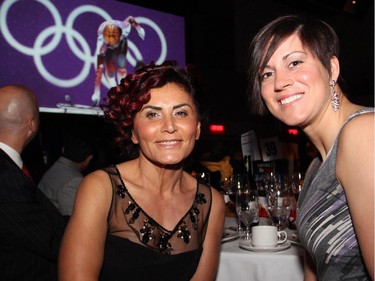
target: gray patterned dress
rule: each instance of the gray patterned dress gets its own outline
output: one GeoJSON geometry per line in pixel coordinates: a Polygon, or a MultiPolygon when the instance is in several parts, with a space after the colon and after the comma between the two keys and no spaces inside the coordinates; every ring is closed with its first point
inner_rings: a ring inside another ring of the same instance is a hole
{"type": "MultiPolygon", "coordinates": [[[[318,158],[313,160],[311,172],[306,175],[303,189],[300,195],[298,203],[299,211],[297,217],[297,226],[298,232],[301,242],[308,251],[315,263],[319,280],[329,281],[338,280],[371,280],[366,270],[360,251],[357,238],[354,229],[345,193],[340,183],[337,179],[335,169],[339,134],[324,163],[318,158]]],[[[361,114],[374,112],[374,108],[364,108],[350,116],[344,125],[352,119],[361,114]]]]}

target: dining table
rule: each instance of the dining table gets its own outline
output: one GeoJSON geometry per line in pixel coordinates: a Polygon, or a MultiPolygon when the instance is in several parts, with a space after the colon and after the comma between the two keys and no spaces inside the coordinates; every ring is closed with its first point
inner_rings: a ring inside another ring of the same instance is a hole
{"type": "MultiPolygon", "coordinates": [[[[216,281],[277,281],[301,281],[304,279],[303,264],[303,259],[304,251],[302,247],[295,238],[296,234],[296,230],[285,229],[288,235],[287,244],[278,249],[264,250],[261,251],[255,250],[251,247],[247,247],[249,241],[244,241],[240,235],[233,234],[234,229],[238,224],[238,219],[234,216],[225,218],[225,231],[232,231],[230,236],[228,236],[222,241],[219,266],[216,278],[216,281]]],[[[270,224],[270,220],[266,218],[260,218],[259,224],[270,224]]]]}

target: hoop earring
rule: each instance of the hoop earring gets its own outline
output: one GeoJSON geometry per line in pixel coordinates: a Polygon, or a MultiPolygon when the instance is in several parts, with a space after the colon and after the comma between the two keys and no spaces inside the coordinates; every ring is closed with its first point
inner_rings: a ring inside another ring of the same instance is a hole
{"type": "Polygon", "coordinates": [[[338,112],[340,108],[340,99],[337,92],[335,88],[336,82],[337,81],[333,80],[332,81],[330,84],[330,85],[332,88],[331,101],[331,105],[333,109],[334,112],[338,112]]]}

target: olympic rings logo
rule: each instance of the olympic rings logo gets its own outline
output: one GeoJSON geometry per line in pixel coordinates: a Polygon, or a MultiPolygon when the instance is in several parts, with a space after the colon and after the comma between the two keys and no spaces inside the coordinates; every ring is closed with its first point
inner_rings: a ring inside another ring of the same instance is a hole
{"type": "MultiPolygon", "coordinates": [[[[28,56],[32,56],[35,65],[38,71],[43,78],[56,86],[64,88],[68,88],[76,86],[82,83],[88,76],[90,72],[90,66],[95,70],[96,60],[95,50],[92,54],[89,45],[86,40],[78,31],[73,28],[74,24],[78,17],[86,13],[91,13],[96,14],[103,18],[103,21],[112,20],[111,16],[104,10],[99,7],[91,5],[81,5],[74,9],[68,16],[64,25],[58,10],[51,1],[45,0],[34,0],[43,5],[49,12],[53,19],[54,25],[47,27],[42,31],[37,36],[32,47],[26,46],[20,43],[11,33],[8,27],[7,18],[10,9],[18,0],[5,0],[0,7],[0,29],[6,41],[16,50],[28,56]],[[43,64],[42,57],[57,49],[64,35],[68,46],[75,56],[83,62],[82,69],[76,77],[69,79],[62,79],[53,75],[47,70],[43,64]],[[52,39],[46,44],[47,39],[52,36],[52,39]],[[76,42],[81,45],[77,47],[76,42]]],[[[158,25],[150,19],[145,17],[134,17],[140,25],[148,25],[157,35],[160,41],[161,47],[161,51],[157,59],[153,59],[157,63],[161,63],[165,60],[167,53],[167,45],[165,35],[158,25]]],[[[131,52],[128,52],[126,56],[127,62],[135,68],[137,61],[143,61],[143,57],[139,49],[134,43],[128,40],[128,47],[131,52]]],[[[103,79],[102,83],[108,88],[109,86],[103,79]]]]}

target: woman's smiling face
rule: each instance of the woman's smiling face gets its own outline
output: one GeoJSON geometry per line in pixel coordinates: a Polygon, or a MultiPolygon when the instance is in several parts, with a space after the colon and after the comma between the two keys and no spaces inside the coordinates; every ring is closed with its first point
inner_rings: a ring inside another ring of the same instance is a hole
{"type": "Polygon", "coordinates": [[[150,89],[151,98],[149,102],[143,106],[141,110],[136,115],[134,121],[134,126],[132,132],[132,141],[139,144],[140,150],[140,154],[151,161],[163,165],[172,165],[177,164],[187,158],[194,148],[195,142],[199,137],[200,133],[200,125],[197,110],[191,97],[184,89],[177,84],[173,83],[169,83],[162,87],[150,89]]]}
{"type": "Polygon", "coordinates": [[[282,41],[275,51],[266,65],[265,69],[260,73],[261,79],[261,95],[271,113],[277,118],[286,124],[292,126],[302,126],[308,124],[320,112],[330,105],[330,75],[318,58],[306,48],[302,44],[297,34],[294,34],[282,41]]]}

